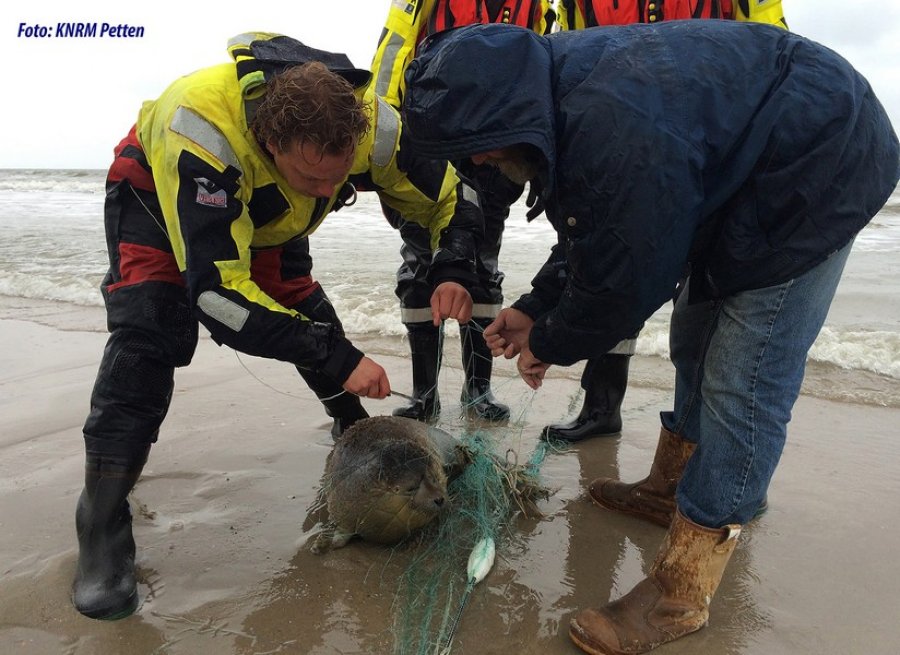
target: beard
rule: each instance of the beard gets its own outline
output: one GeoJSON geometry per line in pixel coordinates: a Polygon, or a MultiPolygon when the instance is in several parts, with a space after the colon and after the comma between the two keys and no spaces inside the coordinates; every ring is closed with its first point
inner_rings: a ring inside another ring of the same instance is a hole
{"type": "Polygon", "coordinates": [[[498,168],[502,174],[515,183],[523,185],[536,177],[538,173],[538,168],[536,164],[523,158],[511,158],[509,159],[497,160],[490,162],[498,168]]]}

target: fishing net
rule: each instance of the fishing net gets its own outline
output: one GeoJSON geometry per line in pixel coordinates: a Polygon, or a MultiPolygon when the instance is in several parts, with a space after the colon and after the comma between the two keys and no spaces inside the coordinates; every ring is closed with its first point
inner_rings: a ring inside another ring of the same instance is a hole
{"type": "MultiPolygon", "coordinates": [[[[510,519],[518,512],[531,516],[540,515],[535,503],[549,495],[540,478],[540,467],[552,445],[539,441],[526,461],[520,464],[515,450],[503,448],[511,435],[521,445],[521,427],[487,429],[468,429],[458,434],[469,461],[462,474],[449,484],[450,508],[439,520],[429,525],[405,551],[411,560],[399,580],[393,604],[394,655],[440,655],[449,652],[449,644],[467,584],[467,561],[476,543],[485,538],[493,539],[500,554],[511,536],[509,529],[510,519]]],[[[510,426],[522,426],[522,416],[510,426]]],[[[470,401],[474,404],[482,399],[476,398],[470,401]]]]}
{"type": "Polygon", "coordinates": [[[395,644],[393,652],[397,655],[434,655],[445,651],[453,620],[467,582],[466,575],[467,561],[475,543],[486,537],[493,539],[499,551],[508,538],[507,529],[509,520],[517,511],[532,516],[537,515],[536,502],[549,494],[540,482],[539,469],[549,446],[541,442],[525,465],[516,465],[498,457],[498,439],[486,431],[478,430],[464,435],[462,441],[470,460],[462,474],[450,483],[449,490],[451,509],[421,533],[411,551],[410,561],[399,581],[393,607],[395,644]]]}

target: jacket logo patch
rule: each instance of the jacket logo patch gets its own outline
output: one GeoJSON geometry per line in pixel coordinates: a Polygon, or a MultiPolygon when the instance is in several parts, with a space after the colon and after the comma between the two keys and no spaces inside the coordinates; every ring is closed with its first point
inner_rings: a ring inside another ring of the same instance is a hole
{"type": "Polygon", "coordinates": [[[201,205],[218,208],[223,208],[227,207],[227,194],[225,190],[206,178],[193,178],[197,185],[196,203],[201,205]]]}

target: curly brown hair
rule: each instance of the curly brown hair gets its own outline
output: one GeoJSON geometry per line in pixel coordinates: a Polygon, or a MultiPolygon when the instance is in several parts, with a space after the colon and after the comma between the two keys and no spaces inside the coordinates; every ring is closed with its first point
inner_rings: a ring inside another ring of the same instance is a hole
{"type": "Polygon", "coordinates": [[[250,126],[254,134],[261,144],[273,144],[281,153],[294,144],[312,143],[324,153],[333,155],[343,153],[358,143],[370,129],[369,117],[364,102],[356,96],[353,86],[345,79],[327,68],[321,62],[310,62],[292,67],[277,75],[268,83],[265,97],[256,110],[250,126]]]}

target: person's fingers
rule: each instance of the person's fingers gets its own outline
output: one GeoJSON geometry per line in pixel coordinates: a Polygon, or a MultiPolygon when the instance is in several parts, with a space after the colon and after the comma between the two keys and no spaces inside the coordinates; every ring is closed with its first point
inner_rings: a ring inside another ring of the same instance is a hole
{"type": "Polygon", "coordinates": [[[496,349],[503,350],[507,344],[506,340],[500,336],[494,335],[495,336],[486,337],[485,340],[486,345],[491,349],[496,349]]]}
{"type": "Polygon", "coordinates": [[[472,317],[472,303],[467,301],[470,296],[466,295],[459,299],[458,306],[454,306],[456,319],[462,324],[468,323],[472,317]]]}
{"type": "Polygon", "coordinates": [[[386,372],[383,368],[379,367],[378,374],[373,380],[372,390],[374,395],[372,396],[373,398],[384,399],[390,392],[390,383],[386,372]]]}
{"type": "Polygon", "coordinates": [[[505,353],[506,341],[499,337],[493,337],[485,341],[493,357],[499,357],[505,353]]]}
{"type": "Polygon", "coordinates": [[[442,293],[434,293],[431,298],[430,305],[433,325],[439,326],[445,314],[445,311],[443,306],[444,298],[442,293]]]}

